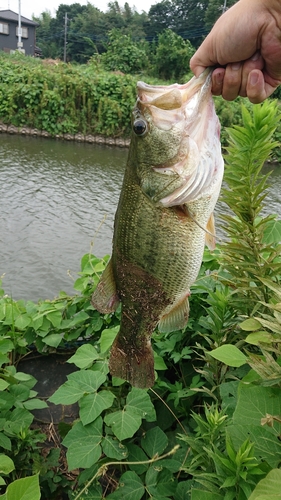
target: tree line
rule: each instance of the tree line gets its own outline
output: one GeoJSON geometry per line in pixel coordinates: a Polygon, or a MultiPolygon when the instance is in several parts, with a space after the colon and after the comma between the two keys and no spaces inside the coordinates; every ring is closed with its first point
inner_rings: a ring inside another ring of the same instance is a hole
{"type": "MultiPolygon", "coordinates": [[[[128,57],[132,56],[135,61],[140,57],[144,60],[138,64],[132,64],[127,72],[138,71],[142,68],[148,69],[156,63],[155,57],[159,43],[163,45],[163,34],[168,32],[165,50],[169,51],[171,60],[176,58],[170,53],[175,49],[185,52],[186,46],[189,53],[191,46],[195,48],[200,44],[224,9],[234,4],[236,0],[163,0],[151,7],[147,14],[144,10],[140,13],[134,8],[130,7],[127,2],[122,8],[117,1],[108,3],[107,11],[103,12],[90,3],[85,6],[78,3],[74,3],[70,5],[60,4],[54,18],[48,10],[41,13],[39,17],[33,17],[34,21],[39,23],[37,30],[37,44],[42,51],[42,58],[63,59],[66,53],[66,60],[70,62],[85,63],[94,56],[98,59],[112,50],[112,45],[116,48],[127,46],[128,57]]],[[[113,59],[115,54],[111,54],[107,59],[113,59]]],[[[112,66],[112,62],[106,61],[107,65],[112,66]]],[[[126,72],[120,67],[115,69],[126,72]]],[[[162,47],[160,53],[164,52],[162,47]]]]}

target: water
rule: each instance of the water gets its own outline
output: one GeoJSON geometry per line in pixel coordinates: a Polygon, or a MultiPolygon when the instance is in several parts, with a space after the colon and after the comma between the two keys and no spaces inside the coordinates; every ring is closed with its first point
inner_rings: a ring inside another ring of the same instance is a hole
{"type": "MultiPolygon", "coordinates": [[[[52,298],[61,290],[74,294],[73,281],[80,269],[80,258],[90,250],[99,257],[111,253],[114,214],[117,206],[128,151],[104,146],[64,142],[40,138],[25,137],[0,134],[0,276],[5,273],[3,283],[5,291],[16,299],[34,300],[52,298]]],[[[264,170],[273,169],[272,185],[265,212],[281,215],[280,193],[281,187],[281,167],[269,166],[264,170]]],[[[218,211],[224,210],[223,206],[219,204],[218,211]]]]}
{"type": "Polygon", "coordinates": [[[127,150],[95,145],[65,142],[28,137],[0,135],[0,264],[0,276],[5,273],[3,284],[6,293],[10,294],[16,299],[20,298],[35,300],[54,297],[61,289],[73,294],[73,281],[80,269],[80,258],[90,250],[93,241],[93,253],[99,257],[111,252],[113,221],[120,191],[127,154],[127,150]]]}

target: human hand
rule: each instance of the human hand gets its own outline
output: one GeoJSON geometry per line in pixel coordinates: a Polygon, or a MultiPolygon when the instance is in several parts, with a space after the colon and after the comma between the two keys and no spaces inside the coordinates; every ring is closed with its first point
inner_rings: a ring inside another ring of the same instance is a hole
{"type": "Polygon", "coordinates": [[[214,95],[221,95],[227,100],[234,100],[238,95],[248,97],[251,102],[256,103],[261,102],[271,95],[281,82],[281,0],[241,0],[220,17],[209,34],[190,61],[190,66],[195,75],[199,76],[206,67],[215,66],[212,76],[212,91],[214,95]]]}

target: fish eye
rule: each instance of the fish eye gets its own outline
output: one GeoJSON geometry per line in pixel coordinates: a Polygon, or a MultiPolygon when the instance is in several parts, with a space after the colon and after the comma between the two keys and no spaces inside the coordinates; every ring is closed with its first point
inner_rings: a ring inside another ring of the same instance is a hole
{"type": "Polygon", "coordinates": [[[134,133],[138,136],[144,136],[147,131],[147,123],[144,119],[140,118],[139,118],[134,121],[133,126],[134,133]]]}

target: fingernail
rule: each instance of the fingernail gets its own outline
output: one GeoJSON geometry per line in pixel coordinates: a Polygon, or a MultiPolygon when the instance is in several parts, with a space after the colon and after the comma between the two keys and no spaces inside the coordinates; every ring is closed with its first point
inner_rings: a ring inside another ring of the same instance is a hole
{"type": "Polygon", "coordinates": [[[241,67],[241,63],[239,62],[235,62],[237,63],[232,63],[231,65],[231,69],[235,71],[240,69],[241,67]]]}
{"type": "Polygon", "coordinates": [[[249,77],[249,81],[250,85],[255,86],[257,84],[259,76],[257,73],[250,73],[249,77]]]}

